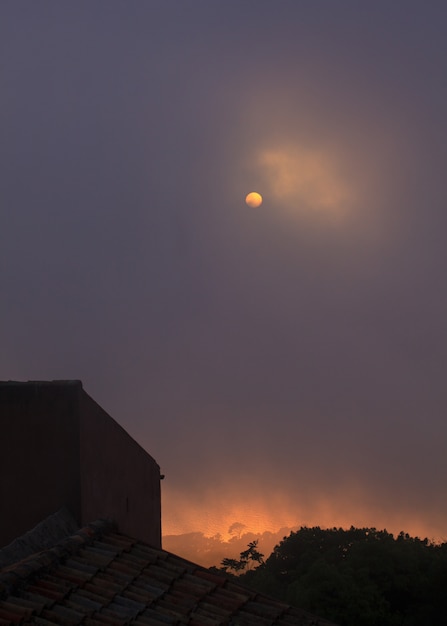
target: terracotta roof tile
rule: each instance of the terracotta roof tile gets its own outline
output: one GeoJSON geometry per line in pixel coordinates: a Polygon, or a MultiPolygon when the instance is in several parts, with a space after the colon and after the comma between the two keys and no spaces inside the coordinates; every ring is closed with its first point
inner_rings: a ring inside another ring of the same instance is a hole
{"type": "Polygon", "coordinates": [[[53,608],[44,610],[41,615],[51,623],[69,626],[75,626],[81,623],[83,617],[82,613],[79,613],[68,608],[63,605],[55,604],[53,608]]]}
{"type": "Polygon", "coordinates": [[[14,623],[20,623],[25,617],[29,617],[32,613],[32,609],[26,606],[21,606],[20,602],[18,603],[14,602],[14,597],[8,599],[8,601],[4,601],[0,602],[0,617],[6,619],[10,619],[14,623]]]}
{"type": "Polygon", "coordinates": [[[0,624],[38,624],[42,626],[58,625],[117,626],[132,624],[139,626],[161,626],[169,624],[196,626],[232,625],[236,626],[273,625],[330,626],[329,622],[278,602],[244,587],[236,582],[171,554],[119,533],[109,522],[96,522],[53,547],[0,571],[0,624]]]}
{"type": "Polygon", "coordinates": [[[8,625],[23,623],[22,615],[19,614],[14,611],[9,611],[0,607],[0,619],[2,619],[3,623],[10,624],[8,625]]]}

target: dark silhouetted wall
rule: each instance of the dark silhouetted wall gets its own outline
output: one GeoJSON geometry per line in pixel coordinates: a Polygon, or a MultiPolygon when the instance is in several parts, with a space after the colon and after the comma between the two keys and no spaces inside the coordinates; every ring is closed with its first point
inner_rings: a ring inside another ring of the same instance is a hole
{"type": "Polygon", "coordinates": [[[4,546],[65,505],[81,525],[102,517],[114,519],[121,531],[157,546],[161,544],[160,470],[155,460],[136,443],[83,389],[81,381],[56,381],[52,382],[1,382],[0,388],[0,546],[4,546]]]}

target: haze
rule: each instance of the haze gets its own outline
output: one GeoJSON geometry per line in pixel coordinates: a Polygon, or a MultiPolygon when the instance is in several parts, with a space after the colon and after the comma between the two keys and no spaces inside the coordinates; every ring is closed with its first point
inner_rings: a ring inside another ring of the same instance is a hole
{"type": "Polygon", "coordinates": [[[304,524],[373,526],[446,540],[446,329],[446,139],[447,7],[444,3],[398,2],[194,1],[108,2],[3,1],[0,8],[1,108],[0,379],[81,379],[87,392],[157,459],[163,473],[163,533],[225,533],[235,521],[257,532],[304,524]],[[245,205],[245,194],[254,189],[263,195],[263,204],[254,211],[245,205]]]}

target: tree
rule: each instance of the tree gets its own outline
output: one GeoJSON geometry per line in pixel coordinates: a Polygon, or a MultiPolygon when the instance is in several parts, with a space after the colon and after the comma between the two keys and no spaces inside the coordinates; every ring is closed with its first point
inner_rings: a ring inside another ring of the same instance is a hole
{"type": "Polygon", "coordinates": [[[241,552],[241,560],[225,560],[221,563],[231,569],[234,564],[244,583],[259,591],[273,595],[281,600],[325,617],[342,626],[419,626],[423,624],[447,624],[447,544],[438,545],[401,533],[395,538],[390,532],[373,528],[328,529],[303,527],[283,539],[275,548],[267,560],[248,572],[245,565],[251,550],[241,552]]]}
{"type": "Polygon", "coordinates": [[[242,531],[248,527],[244,524],[239,522],[233,522],[235,523],[231,524],[228,530],[228,534],[232,535],[238,538],[239,540],[241,537],[242,531]]]}
{"type": "Polygon", "coordinates": [[[256,563],[261,566],[264,562],[263,558],[265,556],[257,550],[258,540],[256,540],[248,543],[248,548],[240,553],[240,558],[238,559],[224,558],[221,562],[222,570],[227,573],[229,569],[233,570],[237,573],[243,570],[252,568],[255,562],[256,563]]]}

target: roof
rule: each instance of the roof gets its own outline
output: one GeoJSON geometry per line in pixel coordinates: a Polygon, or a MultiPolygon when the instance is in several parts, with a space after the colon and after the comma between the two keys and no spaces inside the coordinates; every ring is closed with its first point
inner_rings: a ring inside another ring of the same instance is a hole
{"type": "Polygon", "coordinates": [[[67,536],[56,544],[6,566],[0,572],[0,624],[78,625],[95,626],[132,624],[142,626],[158,626],[170,624],[197,626],[230,625],[331,626],[330,622],[316,617],[304,611],[288,606],[240,585],[231,578],[217,574],[172,554],[120,533],[112,522],[103,520],[91,524],[67,536]]]}
{"type": "Polygon", "coordinates": [[[42,521],[29,531],[25,533],[6,546],[0,549],[0,569],[24,559],[33,554],[52,547],[65,538],[78,530],[79,526],[69,510],[65,506],[58,511],[42,521]]]}

